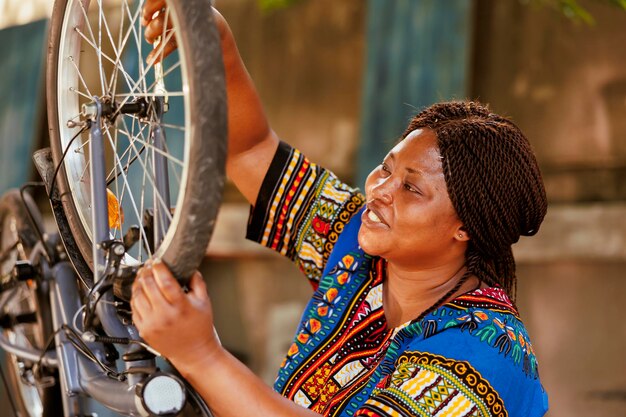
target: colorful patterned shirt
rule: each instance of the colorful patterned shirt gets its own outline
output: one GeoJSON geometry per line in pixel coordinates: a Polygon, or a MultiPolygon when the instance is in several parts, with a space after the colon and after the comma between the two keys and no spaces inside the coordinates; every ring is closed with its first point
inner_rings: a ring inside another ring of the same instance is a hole
{"type": "Polygon", "coordinates": [[[525,328],[508,296],[499,288],[477,289],[460,296],[417,321],[410,322],[396,328],[389,328],[384,315],[382,297],[385,261],[364,253],[357,241],[364,198],[358,191],[341,182],[331,173],[308,161],[299,151],[281,143],[268,171],[248,224],[248,237],[288,257],[296,263],[314,287],[314,294],[306,307],[292,344],[281,366],[274,386],[277,391],[294,402],[326,416],[525,416],[543,416],[547,409],[547,397],[538,378],[537,362],[525,328]]]}

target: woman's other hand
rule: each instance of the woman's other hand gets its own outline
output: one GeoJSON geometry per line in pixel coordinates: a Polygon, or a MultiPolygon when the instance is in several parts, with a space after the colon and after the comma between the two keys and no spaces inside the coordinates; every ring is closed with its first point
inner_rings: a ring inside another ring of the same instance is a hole
{"type": "Polygon", "coordinates": [[[214,331],[212,310],[205,284],[200,273],[196,272],[191,279],[189,292],[186,294],[163,262],[156,262],[149,266],[145,266],[140,270],[134,283],[131,302],[133,313],[133,320],[143,338],[155,349],[170,360],[177,367],[193,367],[195,363],[221,347],[214,331]]]}
{"type": "MultiPolygon", "coordinates": [[[[228,103],[228,145],[227,174],[250,203],[255,204],[260,187],[278,146],[278,138],[271,129],[258,94],[239,54],[233,33],[223,16],[213,7],[213,15],[220,37],[225,74],[228,103]]],[[[164,33],[165,20],[167,20],[167,27],[173,30],[171,19],[165,19],[166,0],[146,0],[143,8],[142,23],[145,27],[145,39],[152,44],[164,33]]],[[[161,54],[160,47],[150,53],[148,60],[153,59],[157,62],[176,49],[172,36],[161,54]]]]}
{"type": "Polygon", "coordinates": [[[141,23],[145,26],[144,37],[148,43],[152,44],[163,39],[167,39],[167,43],[163,46],[160,45],[148,54],[147,60],[150,64],[159,62],[166,57],[177,48],[176,37],[172,34],[173,26],[171,18],[168,15],[165,0],[146,0],[144,5],[141,23]]]}
{"type": "MultiPolygon", "coordinates": [[[[161,39],[169,39],[161,52],[160,46],[151,51],[147,58],[147,62],[159,62],[170,54],[177,48],[176,37],[169,34],[174,29],[172,19],[168,16],[166,2],[165,0],[146,0],[143,9],[141,24],[145,27],[144,33],[144,37],[148,43],[153,44],[161,39]]],[[[217,10],[213,7],[213,15],[219,32],[223,48],[225,36],[232,36],[227,28],[227,24],[225,20],[217,10]]]]}

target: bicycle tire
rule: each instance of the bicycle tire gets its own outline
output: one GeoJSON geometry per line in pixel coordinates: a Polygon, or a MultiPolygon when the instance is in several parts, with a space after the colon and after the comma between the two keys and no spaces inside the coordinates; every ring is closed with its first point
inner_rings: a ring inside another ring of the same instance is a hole
{"type": "MultiPolygon", "coordinates": [[[[30,284],[23,282],[11,290],[12,298],[5,303],[6,309],[0,312],[3,316],[9,309],[11,313],[24,313],[23,308],[34,309],[37,322],[18,325],[3,330],[5,336],[17,343],[25,343],[28,347],[42,349],[47,347],[44,345],[52,333],[51,313],[46,291],[36,281],[30,284]],[[24,298],[21,302],[15,295],[19,291],[24,298]]],[[[27,260],[38,239],[18,190],[10,190],[0,198],[0,253],[17,243],[18,245],[0,265],[1,272],[5,273],[18,260],[27,260]]],[[[14,355],[5,353],[2,367],[3,371],[8,371],[7,392],[20,415],[34,417],[55,417],[62,408],[61,392],[58,383],[43,387],[33,387],[26,383],[21,376],[22,368],[29,365],[17,359],[14,355]]],[[[24,194],[25,201],[33,215],[36,226],[43,230],[41,216],[29,194],[24,194]]],[[[44,375],[53,377],[57,381],[56,372],[48,371],[44,375]]],[[[33,376],[37,382],[41,380],[33,376]]]]}
{"type": "MultiPolygon", "coordinates": [[[[188,87],[184,95],[185,111],[186,145],[182,180],[179,186],[179,194],[171,223],[160,246],[151,255],[162,260],[180,280],[186,280],[196,270],[203,258],[211,235],[221,200],[225,171],[227,118],[224,73],[218,29],[213,22],[212,9],[208,0],[170,0],[168,4],[168,10],[177,28],[175,34],[180,67],[188,87]]],[[[93,246],[90,225],[81,212],[88,197],[77,198],[76,182],[67,167],[69,159],[62,160],[67,147],[69,130],[62,124],[66,122],[61,116],[64,104],[63,65],[70,66],[62,61],[68,59],[61,50],[67,41],[69,28],[68,17],[78,13],[75,8],[89,1],[57,0],[54,5],[50,26],[46,82],[50,142],[55,167],[64,162],[64,166],[59,169],[56,185],[59,189],[64,212],[71,230],[71,235],[87,264],[93,270],[93,246]]],[[[145,211],[135,209],[137,217],[143,217],[145,211]]],[[[76,67],[76,72],[80,74],[75,58],[70,58],[76,67]]],[[[102,8],[103,2],[91,2],[102,8]]],[[[119,162],[119,170],[124,171],[123,163],[119,162]]],[[[139,256],[139,264],[147,260],[139,256]]],[[[74,49],[89,48],[89,44],[74,49]]],[[[135,151],[139,160],[141,154],[135,151]]],[[[120,236],[124,233],[121,225],[120,236]]]]}

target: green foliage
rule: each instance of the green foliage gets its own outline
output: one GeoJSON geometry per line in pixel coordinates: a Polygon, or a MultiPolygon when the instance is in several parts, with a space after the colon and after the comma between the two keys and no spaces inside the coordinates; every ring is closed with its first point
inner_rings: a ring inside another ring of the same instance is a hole
{"type": "Polygon", "coordinates": [[[270,11],[278,9],[282,9],[287,7],[299,1],[300,0],[257,0],[260,7],[262,11],[270,11]]]}
{"type": "MultiPolygon", "coordinates": [[[[560,12],[565,16],[570,19],[577,22],[582,22],[591,25],[595,24],[595,19],[587,9],[580,4],[579,0],[530,0],[533,3],[552,8],[560,12]]],[[[623,10],[626,10],[626,0],[596,0],[613,5],[623,10]]],[[[521,0],[524,3],[528,3],[529,0],[521,0]]]]}
{"type": "Polygon", "coordinates": [[[579,4],[577,0],[558,0],[558,6],[564,15],[569,18],[576,21],[580,21],[584,22],[588,24],[594,24],[595,21],[592,15],[583,7],[579,4]]]}
{"type": "MultiPolygon", "coordinates": [[[[533,3],[553,8],[559,11],[568,18],[574,21],[583,22],[591,25],[595,23],[594,18],[588,10],[580,4],[579,0],[519,0],[525,3],[533,3]]],[[[261,10],[267,12],[288,7],[300,1],[301,0],[257,0],[261,10]]],[[[597,0],[611,4],[626,11],[626,0],[597,0]]]]}

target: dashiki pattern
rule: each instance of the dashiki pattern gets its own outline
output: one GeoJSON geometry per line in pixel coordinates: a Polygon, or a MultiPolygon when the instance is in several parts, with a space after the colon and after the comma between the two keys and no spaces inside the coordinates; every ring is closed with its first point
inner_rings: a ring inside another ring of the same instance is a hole
{"type": "Polygon", "coordinates": [[[358,245],[357,238],[364,198],[358,191],[342,183],[331,173],[308,161],[299,151],[282,142],[271,164],[250,217],[247,237],[277,251],[294,261],[313,285],[314,293],[304,312],[294,340],[282,364],[274,388],[284,396],[303,406],[326,416],[498,416],[543,416],[547,408],[547,397],[538,378],[537,361],[526,331],[515,308],[500,288],[478,289],[460,296],[419,320],[389,330],[384,314],[382,296],[386,261],[364,253],[358,245]]]}

